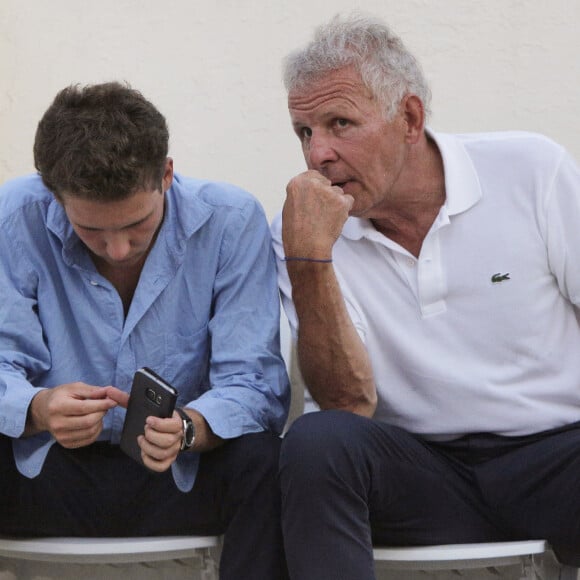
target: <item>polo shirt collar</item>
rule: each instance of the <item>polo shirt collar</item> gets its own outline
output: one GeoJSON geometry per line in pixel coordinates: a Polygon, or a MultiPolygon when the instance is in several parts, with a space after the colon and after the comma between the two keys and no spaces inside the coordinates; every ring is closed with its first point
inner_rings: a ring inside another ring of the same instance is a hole
{"type": "MultiPolygon", "coordinates": [[[[456,135],[436,133],[426,126],[425,130],[428,136],[434,140],[438,147],[442,157],[445,177],[446,199],[442,209],[449,217],[463,212],[475,205],[483,197],[479,180],[471,159],[462,142],[456,135]]],[[[363,218],[349,217],[343,228],[342,235],[349,239],[374,238],[378,233],[369,219],[363,218]]]]}

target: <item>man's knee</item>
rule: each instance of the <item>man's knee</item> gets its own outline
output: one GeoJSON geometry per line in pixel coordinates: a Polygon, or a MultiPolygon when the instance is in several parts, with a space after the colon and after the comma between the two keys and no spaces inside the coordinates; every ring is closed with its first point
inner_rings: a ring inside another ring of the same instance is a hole
{"type": "Polygon", "coordinates": [[[329,410],[310,413],[301,416],[295,421],[284,438],[282,446],[284,454],[292,453],[295,449],[299,454],[304,451],[320,449],[324,450],[339,444],[353,419],[356,421],[357,416],[344,411],[329,410]]]}
{"type": "Polygon", "coordinates": [[[387,465],[395,478],[398,469],[403,468],[410,462],[420,464],[427,452],[421,443],[412,435],[401,428],[344,411],[330,410],[307,414],[297,419],[283,440],[280,461],[281,475],[283,479],[287,476],[297,481],[301,473],[312,482],[319,476],[323,478],[330,472],[339,473],[349,478],[349,474],[358,480],[370,477],[372,471],[376,471],[387,465]]]}
{"type": "Polygon", "coordinates": [[[349,412],[330,410],[306,414],[296,420],[282,442],[282,446],[280,464],[283,476],[287,473],[296,475],[301,472],[315,478],[317,472],[324,472],[331,466],[339,462],[352,460],[364,451],[366,435],[372,421],[349,412]]]}

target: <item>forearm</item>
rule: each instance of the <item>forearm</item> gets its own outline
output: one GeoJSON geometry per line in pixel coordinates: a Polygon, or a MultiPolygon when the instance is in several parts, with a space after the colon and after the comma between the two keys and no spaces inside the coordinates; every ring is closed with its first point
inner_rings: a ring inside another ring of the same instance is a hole
{"type": "Polygon", "coordinates": [[[287,263],[292,289],[292,296],[299,322],[297,352],[302,375],[312,395],[322,409],[342,409],[366,416],[373,416],[376,406],[376,392],[371,365],[366,349],[349,316],[332,264],[294,262],[287,263]]]}
{"type": "Polygon", "coordinates": [[[195,440],[191,450],[197,452],[203,452],[210,451],[220,446],[224,443],[224,440],[218,436],[214,434],[205,418],[198,412],[192,409],[186,408],[183,410],[189,414],[193,421],[195,432],[195,440]]]}

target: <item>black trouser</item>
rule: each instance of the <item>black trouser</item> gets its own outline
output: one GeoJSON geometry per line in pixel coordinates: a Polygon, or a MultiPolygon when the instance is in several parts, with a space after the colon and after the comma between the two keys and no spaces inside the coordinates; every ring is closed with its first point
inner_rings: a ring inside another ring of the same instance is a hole
{"type": "Polygon", "coordinates": [[[486,434],[477,434],[446,443],[431,443],[387,424],[340,411],[324,411],[305,415],[295,422],[284,440],[281,455],[282,521],[290,577],[297,580],[369,580],[374,578],[372,545],[419,545],[537,539],[547,539],[562,562],[580,566],[580,423],[526,437],[503,437],[486,434]]]}
{"type": "Polygon", "coordinates": [[[0,534],[15,536],[101,536],[202,535],[225,534],[219,575],[222,580],[270,580],[287,578],[280,528],[279,489],[277,475],[280,438],[261,432],[229,441],[214,451],[202,454],[199,471],[192,491],[184,494],[177,489],[170,471],[160,474],[150,472],[129,458],[116,446],[100,443],[74,450],[66,450],[56,443],[51,449],[40,475],[32,480],[20,475],[15,468],[10,439],[0,435],[0,534]]]}

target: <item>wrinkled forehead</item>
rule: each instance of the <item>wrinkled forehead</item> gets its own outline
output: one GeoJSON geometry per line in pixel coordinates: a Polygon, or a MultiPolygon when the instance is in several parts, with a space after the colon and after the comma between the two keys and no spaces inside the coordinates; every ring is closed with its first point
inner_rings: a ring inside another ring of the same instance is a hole
{"type": "Polygon", "coordinates": [[[349,66],[341,68],[318,72],[316,74],[312,73],[301,77],[289,91],[288,95],[299,93],[308,92],[318,87],[322,87],[337,84],[345,84],[354,85],[362,87],[366,87],[360,72],[352,66],[349,66]]]}
{"type": "Polygon", "coordinates": [[[288,92],[288,98],[292,95],[311,91],[317,87],[332,84],[338,82],[346,82],[364,85],[364,82],[360,73],[354,66],[351,65],[340,68],[314,71],[308,71],[300,74],[294,79],[294,83],[288,92]]]}
{"type": "Polygon", "coordinates": [[[359,74],[349,69],[340,69],[323,75],[319,75],[308,82],[299,85],[289,91],[288,96],[288,106],[291,118],[294,119],[303,115],[326,109],[365,109],[377,104],[371,92],[363,82],[359,74]]]}

